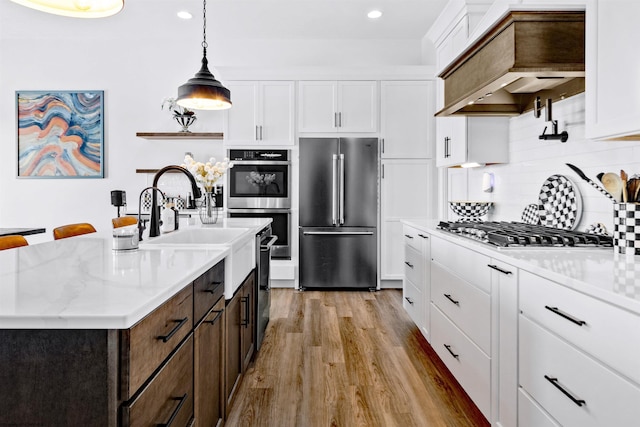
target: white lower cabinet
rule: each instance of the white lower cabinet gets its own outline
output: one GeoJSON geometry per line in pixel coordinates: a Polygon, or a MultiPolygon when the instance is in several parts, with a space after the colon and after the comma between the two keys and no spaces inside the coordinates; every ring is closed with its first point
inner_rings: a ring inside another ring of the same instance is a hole
{"type": "Polygon", "coordinates": [[[403,228],[404,250],[403,306],[423,335],[429,341],[430,339],[430,306],[429,302],[430,296],[430,236],[426,233],[404,224],[403,228]]]}
{"type": "Polygon", "coordinates": [[[432,303],[431,316],[432,338],[431,345],[440,358],[458,381],[486,418],[490,420],[491,398],[490,388],[491,382],[491,359],[477,346],[432,303]]]}
{"type": "Polygon", "coordinates": [[[527,393],[520,389],[517,396],[517,418],[518,426],[523,427],[559,427],[561,426],[543,410],[527,393]]]}
{"type": "Polygon", "coordinates": [[[640,388],[639,388],[560,338],[523,316],[519,323],[520,344],[519,355],[519,379],[521,387],[556,420],[562,425],[568,427],[637,426],[640,419],[640,388]]]}

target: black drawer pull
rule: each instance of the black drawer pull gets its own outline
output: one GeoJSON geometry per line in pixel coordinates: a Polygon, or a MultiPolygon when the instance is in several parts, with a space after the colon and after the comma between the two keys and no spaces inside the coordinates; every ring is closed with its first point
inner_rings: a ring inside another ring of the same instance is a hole
{"type": "Polygon", "coordinates": [[[178,400],[180,401],[178,405],[174,411],[166,424],[159,424],[159,427],[170,427],[171,425],[174,421],[185,402],[186,402],[188,394],[186,392],[182,397],[178,398],[174,398],[174,400],[178,400]]]}
{"type": "Polygon", "coordinates": [[[459,301],[453,299],[450,294],[443,294],[446,298],[454,304],[459,306],[459,301]]]}
{"type": "Polygon", "coordinates": [[[188,318],[189,317],[185,317],[185,318],[173,321],[178,323],[167,335],[163,336],[158,336],[157,339],[161,340],[165,343],[170,340],[173,335],[187,322],[188,318]]]}
{"type": "Polygon", "coordinates": [[[415,266],[410,263],[411,262],[405,261],[405,264],[409,267],[413,269],[414,267],[415,266]]]}
{"type": "Polygon", "coordinates": [[[205,289],[204,288],[203,292],[208,293],[214,294],[219,285],[223,284],[221,283],[223,282],[212,282],[211,285],[213,285],[213,288],[205,289]]]}
{"type": "Polygon", "coordinates": [[[413,305],[414,303],[414,301],[408,297],[405,297],[405,299],[409,304],[413,305]]]}
{"type": "Polygon", "coordinates": [[[406,234],[404,236],[410,239],[413,239],[414,237],[410,235],[406,234]]]}
{"type": "Polygon", "coordinates": [[[217,313],[217,315],[212,320],[208,321],[204,321],[204,323],[207,323],[212,325],[216,323],[217,321],[221,316],[223,312],[223,310],[214,310],[213,312],[217,313]]]}
{"type": "Polygon", "coordinates": [[[459,355],[454,353],[451,349],[451,346],[446,344],[444,344],[444,346],[448,351],[455,359],[459,359],[459,355]]]}
{"type": "Polygon", "coordinates": [[[242,302],[240,303],[246,304],[244,308],[245,308],[245,319],[240,321],[240,326],[244,326],[246,329],[249,325],[250,321],[250,298],[251,297],[247,296],[245,297],[241,297],[240,301],[242,302]]]}
{"type": "Polygon", "coordinates": [[[429,238],[429,236],[421,234],[418,234],[418,236],[422,238],[427,239],[429,238]]]}
{"type": "Polygon", "coordinates": [[[558,383],[558,379],[557,378],[553,378],[546,375],[543,377],[559,390],[575,403],[577,405],[581,407],[586,404],[585,400],[575,398],[573,395],[566,390],[558,383]]]}
{"type": "Polygon", "coordinates": [[[488,267],[489,267],[504,274],[509,275],[514,274],[510,271],[502,269],[495,265],[488,265],[488,267]]]}
{"type": "Polygon", "coordinates": [[[556,307],[552,307],[545,305],[545,308],[550,311],[574,323],[580,326],[586,325],[588,323],[587,322],[575,318],[561,311],[556,307]]]}

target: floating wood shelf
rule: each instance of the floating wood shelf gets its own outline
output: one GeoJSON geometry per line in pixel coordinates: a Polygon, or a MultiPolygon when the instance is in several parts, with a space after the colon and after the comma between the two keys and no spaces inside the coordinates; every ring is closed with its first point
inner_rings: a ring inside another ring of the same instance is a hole
{"type": "Polygon", "coordinates": [[[136,136],[141,138],[157,140],[180,139],[192,139],[223,140],[223,133],[219,132],[137,132],[136,136]]]}

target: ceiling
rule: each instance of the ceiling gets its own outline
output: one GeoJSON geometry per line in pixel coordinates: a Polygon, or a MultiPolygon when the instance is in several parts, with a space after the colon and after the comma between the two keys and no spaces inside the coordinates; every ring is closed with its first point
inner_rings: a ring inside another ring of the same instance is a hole
{"type": "MultiPolygon", "coordinates": [[[[207,34],[209,38],[225,39],[421,39],[445,6],[448,0],[208,0],[207,5],[207,34]],[[365,16],[372,9],[383,11],[383,16],[375,21],[365,16]]],[[[202,0],[126,0],[124,9],[119,15],[99,20],[80,20],[49,15],[22,7],[12,2],[4,1],[0,5],[0,35],[5,38],[25,37],[25,29],[45,28],[63,22],[65,27],[56,26],[61,31],[68,27],[93,32],[107,31],[111,37],[130,37],[134,31],[136,37],[184,38],[192,40],[193,34],[202,32],[202,0]],[[193,19],[185,21],[175,17],[178,10],[187,10],[193,14],[193,19]],[[115,25],[119,30],[113,31],[115,25]]]]}

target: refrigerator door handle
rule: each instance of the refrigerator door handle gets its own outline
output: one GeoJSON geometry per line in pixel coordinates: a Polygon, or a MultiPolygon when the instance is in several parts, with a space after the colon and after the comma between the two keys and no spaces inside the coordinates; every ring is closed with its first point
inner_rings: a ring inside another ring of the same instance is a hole
{"type": "Polygon", "coordinates": [[[339,154],[339,169],[340,173],[339,178],[339,215],[340,225],[343,225],[345,221],[345,211],[344,213],[345,207],[345,167],[344,154],[339,154]]]}
{"type": "Polygon", "coordinates": [[[339,196],[338,191],[338,155],[333,153],[332,158],[332,224],[335,226],[338,222],[338,210],[339,210],[337,197],[339,196]]]}
{"type": "Polygon", "coordinates": [[[305,231],[304,230],[303,235],[346,235],[344,236],[351,235],[372,235],[375,234],[371,231],[360,231],[350,232],[338,231],[334,232],[330,231],[305,231]]]}

